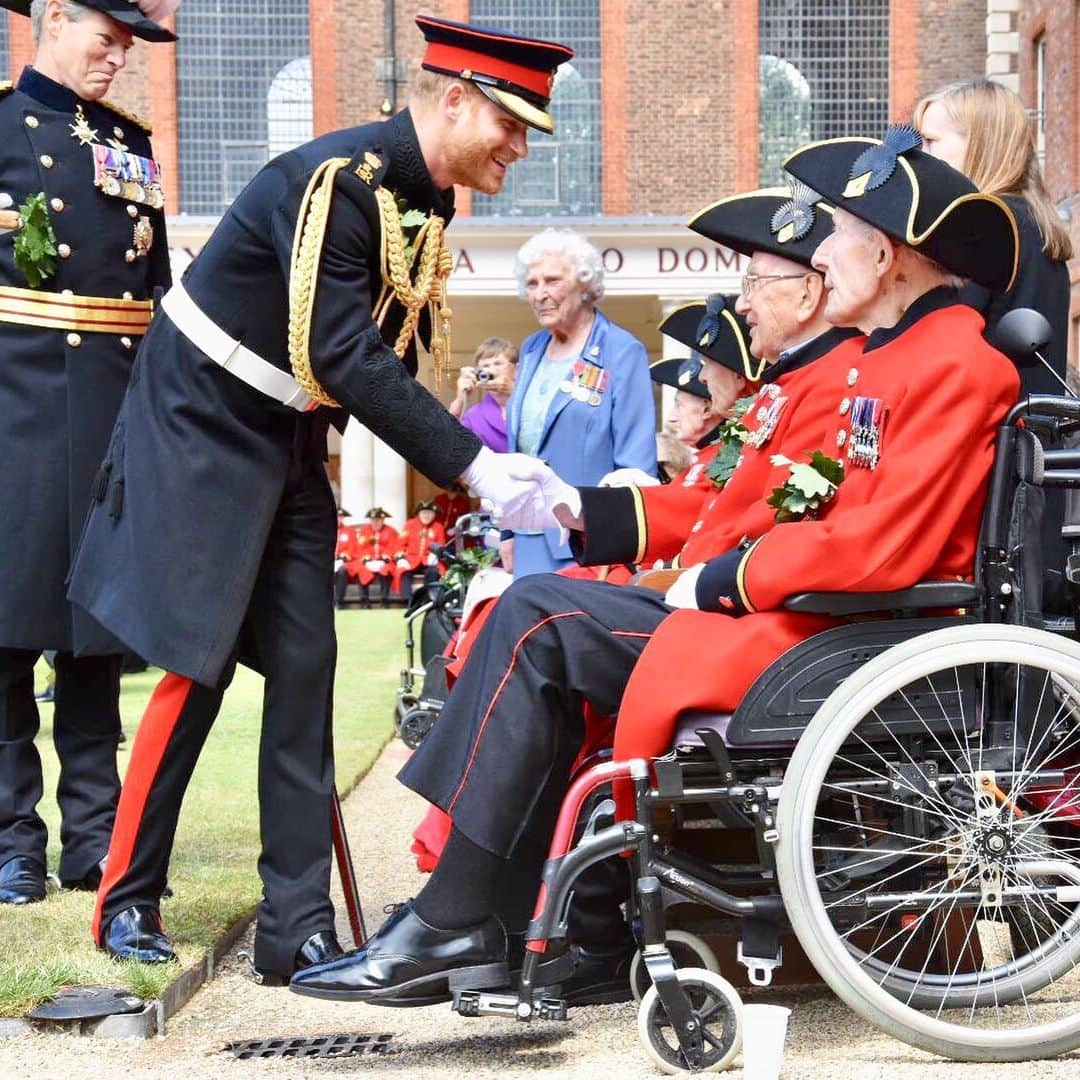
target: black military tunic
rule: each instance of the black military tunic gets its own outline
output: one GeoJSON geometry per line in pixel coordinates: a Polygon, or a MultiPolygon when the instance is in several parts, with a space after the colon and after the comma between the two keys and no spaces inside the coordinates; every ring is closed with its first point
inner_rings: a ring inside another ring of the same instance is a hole
{"type": "Polygon", "coordinates": [[[453,193],[434,187],[407,110],[391,120],[324,136],[268,163],[238,197],[186,274],[183,285],[198,308],[229,336],[282,371],[289,372],[289,275],[302,199],[316,170],[331,158],[350,162],[336,175],[317,273],[310,339],[311,371],[342,408],[300,413],[251,387],[196,347],[166,312],[154,318],[116,426],[72,577],[69,596],[133,649],[169,671],[146,712],[133,749],[94,923],[99,941],[111,917],[133,905],[159,902],[183,792],[238,657],[266,675],[260,762],[263,903],[259,907],[254,956],[260,969],[288,974],[299,944],[334,925],[328,892],[330,798],[333,782],[330,722],[335,647],[331,596],[336,512],[323,465],[327,427],[351,414],[438,484],[446,484],[472,463],[481,443],[415,380],[415,345],[400,360],[392,349],[405,312],[393,302],[380,329],[372,315],[382,288],[380,219],[375,190],[381,186],[409,208],[449,219],[453,193]]]}
{"type": "Polygon", "coordinates": [[[117,641],[65,598],[65,581],[90,499],[92,480],[103,456],[148,316],[153,291],[170,280],[164,221],[155,191],[113,180],[113,196],[94,183],[108,172],[94,163],[107,160],[118,172],[138,159],[153,160],[149,139],[139,123],[104,104],[81,101],[73,92],[27,67],[17,86],[0,89],[0,190],[11,214],[30,196],[42,193],[57,241],[55,272],[32,289],[14,258],[15,228],[0,234],[0,532],[0,844],[0,864],[17,854],[45,861],[45,827],[35,809],[42,792],[40,762],[33,742],[39,723],[33,699],[33,664],[43,649],[58,650],[54,736],[62,767],[58,795],[62,816],[60,878],[74,881],[89,873],[107,848],[119,786],[116,769],[119,662],[117,641]]]}

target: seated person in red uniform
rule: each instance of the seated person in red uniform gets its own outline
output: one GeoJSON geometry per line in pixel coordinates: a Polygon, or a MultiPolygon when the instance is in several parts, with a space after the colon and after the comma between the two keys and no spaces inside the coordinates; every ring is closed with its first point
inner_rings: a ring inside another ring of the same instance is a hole
{"type": "Polygon", "coordinates": [[[448,539],[454,539],[456,523],[461,516],[470,513],[475,505],[462,485],[454,482],[447,489],[438,493],[434,500],[437,511],[437,519],[443,526],[448,539]]]}
{"type": "Polygon", "coordinates": [[[691,707],[730,712],[763,669],[793,644],[835,621],[784,610],[786,597],[807,590],[881,591],[902,588],[929,577],[970,576],[997,424],[1016,398],[1019,380],[1010,361],[983,340],[981,315],[958,301],[958,279],[1006,290],[1015,272],[1017,233],[1011,210],[921,149],[912,129],[890,128],[883,139],[840,139],[808,146],[788,159],[786,168],[836,206],[833,231],[816,250],[814,264],[825,276],[828,320],[863,331],[866,339],[814,362],[814,398],[832,400],[831,414],[817,442],[804,446],[842,461],[844,477],[812,514],[788,513],[779,524],[765,498],[791,478],[788,464],[778,461],[751,501],[742,490],[742,464],[724,489],[677,521],[663,488],[571,488],[552,474],[545,481],[548,514],[537,513],[537,528],[552,519],[573,530],[578,557],[585,562],[679,557],[689,568],[666,594],[540,574],[514,583],[498,603],[431,733],[399,775],[402,782],[445,810],[455,823],[438,866],[416,899],[399,907],[362,949],[295,975],[291,985],[298,993],[407,1006],[449,999],[449,974],[482,970],[507,958],[506,932],[497,915],[501,885],[531,862],[534,886],[572,763],[583,739],[582,701],[604,714],[618,714],[615,757],[653,756],[667,749],[677,714],[691,707]]]}
{"type": "Polygon", "coordinates": [[[358,559],[357,580],[360,588],[362,608],[370,608],[369,587],[374,580],[379,580],[381,607],[388,608],[395,553],[398,549],[398,534],[386,521],[391,515],[378,505],[366,512],[367,523],[357,529],[357,543],[358,559]]]}
{"type": "Polygon", "coordinates": [[[360,566],[360,559],[356,528],[347,522],[348,511],[340,507],[337,512],[338,520],[338,528],[335,555],[334,580],[334,600],[336,609],[343,609],[345,605],[345,595],[349,580],[356,581],[360,566]]]}
{"type": "Polygon", "coordinates": [[[437,509],[434,501],[422,501],[416,505],[413,516],[406,521],[398,538],[399,544],[393,565],[393,589],[408,601],[412,592],[413,573],[419,571],[439,577],[439,559],[430,546],[446,544],[446,535],[442,524],[436,520],[437,509]]]}

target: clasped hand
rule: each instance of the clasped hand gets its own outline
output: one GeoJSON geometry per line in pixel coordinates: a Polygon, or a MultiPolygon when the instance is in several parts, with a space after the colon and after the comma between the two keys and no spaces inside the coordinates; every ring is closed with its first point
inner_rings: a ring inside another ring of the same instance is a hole
{"type": "Polygon", "coordinates": [[[484,447],[463,475],[467,484],[481,498],[503,530],[532,531],[548,528],[575,527],[580,515],[581,503],[577,490],[564,482],[544,463],[538,459],[520,453],[496,454],[484,447]]]}

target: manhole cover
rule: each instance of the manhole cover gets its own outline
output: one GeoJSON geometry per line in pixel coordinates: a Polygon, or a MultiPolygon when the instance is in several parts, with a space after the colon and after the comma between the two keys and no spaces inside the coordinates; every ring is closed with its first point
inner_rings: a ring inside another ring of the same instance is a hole
{"type": "Polygon", "coordinates": [[[393,1052],[392,1041],[395,1037],[391,1034],[376,1034],[343,1033],[331,1035],[306,1037],[281,1037],[230,1042],[223,1048],[239,1059],[270,1058],[320,1058],[353,1056],[361,1054],[384,1054],[393,1052]]]}
{"type": "Polygon", "coordinates": [[[145,1005],[144,1000],[126,990],[94,986],[62,987],[53,999],[37,1005],[26,1014],[29,1019],[57,1021],[94,1019],[113,1015],[141,1012],[145,1005]]]}

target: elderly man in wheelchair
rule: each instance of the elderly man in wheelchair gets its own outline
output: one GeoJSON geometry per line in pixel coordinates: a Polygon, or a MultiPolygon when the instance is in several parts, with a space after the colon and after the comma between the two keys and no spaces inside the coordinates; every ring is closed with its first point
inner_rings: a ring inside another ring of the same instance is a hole
{"type": "MultiPolygon", "coordinates": [[[[1006,206],[921,150],[914,132],[891,128],[882,139],[837,139],[797,151],[786,168],[834,207],[834,229],[813,257],[825,276],[829,322],[863,331],[856,357],[840,349],[815,361],[805,394],[835,402],[815,445],[775,445],[771,476],[742,491],[740,471],[686,521],[655,513],[660,489],[572,489],[549,476],[544,510],[570,529],[583,562],[675,560],[686,569],[666,593],[544,576],[518,581],[497,603],[433,732],[402,771],[401,780],[449,813],[455,826],[431,881],[358,951],[293,977],[298,993],[404,1007],[453,999],[463,1015],[563,1016],[559,987],[573,969],[558,949],[573,883],[584,868],[619,851],[629,852],[634,889],[630,904],[649,980],[638,1024],[649,1055],[666,1071],[725,1068],[740,1048],[740,1002],[732,986],[704,966],[676,970],[665,936],[664,903],[683,895],[743,921],[741,957],[760,984],[778,962],[777,935],[788,923],[821,976],[859,1013],[914,1045],[957,1058],[1015,1061],[1079,1046],[1080,869],[1075,838],[1080,730],[1080,647],[1040,629],[1022,544],[1041,485],[1080,481],[1080,453],[1042,447],[1080,417],[1076,402],[1047,398],[1012,408],[1019,382],[1010,361],[982,338],[982,317],[956,300],[958,278],[1007,290],[1016,264],[1016,225],[1006,206]],[[673,848],[669,823],[692,818],[752,829],[758,853],[754,862],[710,864],[673,848]],[[506,937],[497,915],[507,881],[530,881],[541,886],[515,990],[510,990],[506,937]],[[567,779],[583,738],[582,702],[618,719],[612,760],[567,779]],[[589,794],[614,781],[620,821],[582,834],[579,812],[589,794]],[[534,852],[551,841],[542,869],[534,852]]],[[[769,411],[756,408],[747,421],[750,439],[769,411]]]]}

